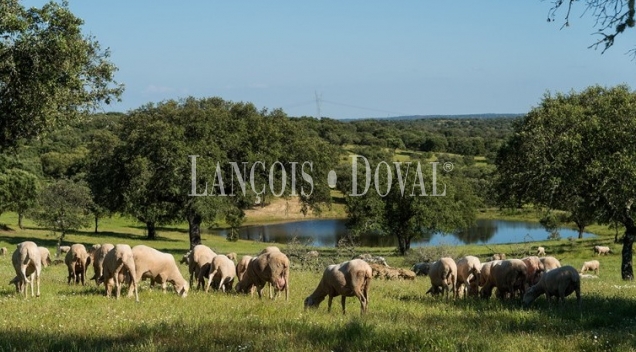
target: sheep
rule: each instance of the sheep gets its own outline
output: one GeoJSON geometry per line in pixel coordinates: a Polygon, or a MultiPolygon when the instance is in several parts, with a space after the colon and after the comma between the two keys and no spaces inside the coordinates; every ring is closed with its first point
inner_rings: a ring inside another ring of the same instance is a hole
{"type": "Polygon", "coordinates": [[[0,256],[4,256],[7,255],[8,251],[7,247],[1,247],[0,250],[0,256]]]}
{"type": "Polygon", "coordinates": [[[52,264],[50,252],[48,248],[40,246],[37,247],[40,253],[42,267],[44,268],[52,264]]]}
{"type": "Polygon", "coordinates": [[[101,244],[93,244],[92,246],[88,247],[87,252],[88,250],[89,255],[91,255],[98,250],[101,246],[101,244]]]}
{"type": "Polygon", "coordinates": [[[289,299],[289,277],[290,263],[288,257],[281,252],[272,252],[268,253],[264,253],[250,260],[245,273],[242,279],[236,286],[236,291],[242,293],[249,293],[255,285],[260,298],[262,298],[262,291],[266,283],[270,283],[277,291],[285,290],[286,301],[289,299]]]}
{"type": "Polygon", "coordinates": [[[424,273],[424,271],[428,272],[430,265],[430,263],[428,262],[423,262],[414,264],[411,270],[418,276],[423,276],[428,275],[424,273]]]}
{"type": "Polygon", "coordinates": [[[540,245],[537,249],[537,254],[535,255],[540,256],[544,256],[546,255],[545,250],[545,248],[541,246],[540,245]]]}
{"type": "MultiPolygon", "coordinates": [[[[153,248],[143,245],[136,245],[132,250],[136,273],[135,277],[131,279],[139,283],[144,278],[153,278],[158,283],[162,283],[162,290],[166,292],[166,283],[171,283],[179,296],[186,297],[190,287],[188,283],[183,277],[178,267],[174,258],[171,254],[161,252],[153,248]]],[[[128,290],[128,296],[132,295],[132,290],[128,290]]]]}
{"type": "Polygon", "coordinates": [[[603,255],[607,255],[611,253],[611,251],[610,247],[606,246],[598,246],[598,245],[593,247],[594,253],[598,255],[598,256],[603,255]]]}
{"type": "Polygon", "coordinates": [[[85,278],[87,267],[90,263],[90,257],[84,245],[82,244],[73,244],[70,249],[66,254],[65,260],[68,270],[68,285],[73,281],[78,284],[81,280],[82,285],[86,284],[85,283],[85,278]]]}
{"type": "Polygon", "coordinates": [[[490,298],[491,294],[492,287],[488,286],[490,279],[491,269],[494,264],[501,262],[501,260],[488,261],[490,262],[481,263],[480,270],[479,286],[482,287],[480,293],[483,298],[490,298]]]}
{"type": "Polygon", "coordinates": [[[432,263],[427,268],[425,267],[423,271],[424,275],[429,275],[431,282],[431,287],[427,293],[431,292],[434,296],[438,293],[446,294],[446,299],[449,300],[449,292],[455,292],[457,277],[457,266],[454,260],[448,257],[444,257],[439,260],[432,263]]]}
{"type": "Polygon", "coordinates": [[[544,266],[544,270],[546,271],[553,270],[553,269],[561,267],[560,261],[554,257],[551,256],[541,257],[540,260],[544,266]]]}
{"type": "Polygon", "coordinates": [[[58,243],[56,253],[56,257],[58,257],[62,254],[65,254],[69,252],[71,247],[69,246],[60,246],[58,243]]]}
{"type": "Polygon", "coordinates": [[[505,260],[506,258],[506,254],[504,253],[496,253],[491,256],[490,261],[501,260],[505,260]]]}
{"type": "Polygon", "coordinates": [[[190,255],[188,259],[189,267],[189,273],[190,275],[189,284],[192,288],[194,275],[197,279],[197,289],[203,289],[205,284],[204,277],[208,276],[210,264],[215,256],[218,255],[211,249],[207,245],[198,244],[190,251],[190,255]]]}
{"type": "Polygon", "coordinates": [[[600,262],[597,260],[591,260],[593,261],[588,261],[584,262],[580,272],[582,274],[586,272],[587,271],[594,271],[597,276],[599,273],[600,266],[600,262]]]}
{"type": "Polygon", "coordinates": [[[472,256],[466,256],[461,258],[456,262],[457,268],[457,280],[455,293],[455,297],[458,298],[459,294],[461,288],[464,287],[464,297],[466,297],[468,293],[468,288],[470,285],[471,279],[478,282],[479,280],[481,265],[479,258],[472,256]]]}
{"type": "Polygon", "coordinates": [[[306,257],[309,258],[317,258],[321,255],[320,254],[319,252],[315,250],[311,250],[306,253],[306,257]]]}
{"type": "Polygon", "coordinates": [[[493,263],[490,269],[490,273],[489,280],[482,290],[486,289],[487,295],[483,295],[482,297],[488,296],[489,297],[493,287],[497,288],[497,297],[503,299],[508,293],[513,300],[515,296],[515,292],[520,291],[522,295],[525,290],[528,269],[525,263],[519,259],[509,259],[494,263],[493,263]]]}
{"type": "Polygon", "coordinates": [[[139,302],[136,268],[132,250],[130,246],[126,244],[117,244],[109,251],[108,251],[103,260],[102,267],[103,272],[102,279],[104,283],[106,291],[106,296],[110,298],[113,282],[116,290],[116,298],[119,299],[121,292],[121,284],[125,275],[129,275],[130,286],[128,290],[134,292],[136,302],[139,302]]]}
{"type": "Polygon", "coordinates": [[[237,263],[237,254],[233,252],[229,252],[231,253],[227,253],[226,255],[229,259],[233,261],[234,265],[238,264],[237,263]]]}
{"type": "Polygon", "coordinates": [[[537,256],[530,256],[520,259],[525,263],[527,267],[527,275],[526,280],[527,284],[526,288],[531,286],[537,283],[541,275],[544,271],[544,265],[537,256]]]}
{"type": "Polygon", "coordinates": [[[107,253],[115,247],[113,244],[107,243],[103,243],[97,250],[92,253],[92,260],[94,272],[94,276],[89,280],[95,280],[96,285],[99,287],[100,283],[103,282],[102,277],[104,272],[103,267],[103,263],[107,253]]]}
{"type": "Polygon", "coordinates": [[[31,296],[34,297],[34,280],[37,284],[37,290],[36,297],[40,297],[40,278],[42,267],[42,262],[41,253],[36,244],[31,241],[26,241],[18,244],[17,247],[12,256],[12,261],[16,274],[19,278],[15,281],[16,286],[16,290],[20,293],[24,292],[25,298],[27,295],[26,285],[31,282],[31,296]]]}
{"type": "Polygon", "coordinates": [[[346,315],[345,303],[346,297],[356,296],[359,300],[361,305],[361,315],[367,312],[369,300],[368,295],[369,288],[372,278],[372,268],[363,260],[355,259],[339,264],[335,264],[327,266],[317,287],[312,294],[307,297],[304,301],[305,310],[308,308],[317,308],[327,295],[329,296],[328,303],[328,312],[331,312],[332,301],[333,297],[341,296],[342,313],[346,315]]]}
{"type": "Polygon", "coordinates": [[[232,288],[233,282],[236,276],[236,268],[234,262],[230,258],[225,255],[216,255],[210,264],[210,272],[208,278],[208,282],[205,291],[208,292],[209,288],[213,281],[216,288],[220,289],[224,292],[228,291],[232,288]],[[218,281],[218,288],[216,286],[218,281]]]}
{"type": "Polygon", "coordinates": [[[581,299],[580,286],[581,282],[578,271],[570,265],[551,270],[542,275],[542,276],[538,283],[527,290],[523,297],[523,303],[527,308],[536,298],[545,293],[549,305],[552,296],[557,296],[557,302],[565,303],[565,297],[574,292],[576,293],[577,301],[580,311],[581,307],[581,299]]]}
{"type": "Polygon", "coordinates": [[[191,254],[192,250],[190,250],[183,255],[181,261],[180,259],[180,264],[184,264],[189,266],[189,258],[191,254]]]}

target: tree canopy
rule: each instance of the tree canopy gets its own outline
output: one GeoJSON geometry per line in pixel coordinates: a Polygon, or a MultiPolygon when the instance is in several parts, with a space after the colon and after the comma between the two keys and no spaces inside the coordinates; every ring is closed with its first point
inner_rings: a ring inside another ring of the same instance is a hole
{"type": "Polygon", "coordinates": [[[0,150],[16,146],[21,140],[33,138],[53,129],[59,124],[77,120],[83,112],[93,109],[103,102],[110,103],[112,99],[118,99],[124,88],[113,81],[116,68],[109,60],[109,50],[102,50],[98,41],[81,33],[82,20],[73,15],[69,9],[67,2],[58,3],[54,2],[47,3],[41,8],[26,8],[20,4],[19,0],[5,0],[0,3],[0,150]]]}
{"type": "Polygon", "coordinates": [[[622,262],[622,279],[633,279],[632,256],[633,243],[636,236],[636,225],[634,221],[636,210],[633,204],[636,199],[636,142],[633,137],[636,133],[636,94],[624,85],[609,88],[597,86],[590,87],[581,92],[546,94],[539,106],[533,108],[516,127],[513,135],[501,150],[497,159],[497,177],[495,184],[501,200],[509,199],[509,204],[528,202],[551,209],[565,210],[574,218],[580,218],[589,223],[593,220],[606,224],[621,223],[626,229],[623,239],[622,262]]]}

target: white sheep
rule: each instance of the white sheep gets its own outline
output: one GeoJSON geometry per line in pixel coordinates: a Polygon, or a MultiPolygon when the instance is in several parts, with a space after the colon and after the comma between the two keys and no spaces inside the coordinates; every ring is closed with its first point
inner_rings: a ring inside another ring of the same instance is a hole
{"type": "Polygon", "coordinates": [[[537,254],[535,255],[540,256],[544,256],[546,255],[545,250],[545,248],[541,246],[540,245],[537,249],[537,254]]]}
{"type": "Polygon", "coordinates": [[[595,251],[593,252],[599,256],[602,255],[607,255],[611,253],[611,251],[610,247],[606,246],[600,246],[596,245],[598,246],[594,246],[593,250],[595,251]]]}
{"type": "Polygon", "coordinates": [[[91,254],[94,272],[94,276],[90,279],[95,281],[98,287],[102,281],[103,283],[103,278],[102,278],[104,270],[103,269],[103,263],[107,253],[115,247],[113,244],[108,243],[104,243],[95,251],[91,254]]]}
{"type": "Polygon", "coordinates": [[[73,244],[70,249],[66,254],[65,261],[68,271],[68,285],[73,281],[78,284],[81,280],[82,285],[86,284],[85,283],[85,278],[87,267],[90,263],[90,257],[84,245],[82,244],[73,244]]]}
{"type": "MultiPolygon", "coordinates": [[[[186,297],[189,290],[189,284],[183,277],[178,267],[174,258],[171,254],[161,252],[153,248],[143,245],[138,245],[132,248],[133,257],[135,265],[136,275],[134,279],[137,283],[141,282],[142,278],[153,278],[158,283],[162,283],[162,289],[165,293],[167,283],[171,283],[174,287],[176,292],[182,297],[186,297]]],[[[132,295],[133,291],[129,289],[128,296],[132,295]]]]}
{"type": "Polygon", "coordinates": [[[530,256],[520,259],[527,265],[526,280],[526,284],[527,282],[526,288],[531,286],[537,283],[540,277],[545,270],[544,265],[541,261],[539,257],[535,256],[530,256]]]}
{"type": "Polygon", "coordinates": [[[497,297],[503,299],[508,293],[512,299],[515,297],[515,293],[519,291],[524,294],[528,268],[525,263],[519,259],[508,259],[493,263],[490,270],[489,280],[482,289],[482,297],[490,297],[493,288],[497,288],[497,297]]]}
{"type": "Polygon", "coordinates": [[[541,262],[544,266],[544,270],[546,271],[553,270],[553,269],[561,267],[561,264],[559,260],[554,257],[550,256],[547,256],[539,258],[541,262]]]}
{"type": "Polygon", "coordinates": [[[237,254],[234,252],[229,252],[231,253],[227,253],[226,255],[229,259],[233,261],[234,265],[238,264],[237,263],[237,254]]]}
{"type": "Polygon", "coordinates": [[[58,243],[56,253],[56,257],[58,257],[62,254],[65,254],[69,252],[71,247],[69,246],[60,246],[58,243]]]}
{"type": "Polygon", "coordinates": [[[466,297],[468,293],[468,289],[472,280],[479,281],[479,279],[481,268],[481,264],[479,258],[472,256],[466,256],[461,258],[456,262],[457,268],[457,280],[455,292],[455,297],[458,298],[460,290],[464,287],[464,297],[466,297]]]}
{"type": "Polygon", "coordinates": [[[316,309],[326,296],[329,296],[328,303],[328,311],[331,311],[332,301],[333,297],[342,296],[341,301],[343,314],[345,314],[345,303],[346,297],[356,296],[359,300],[361,305],[361,315],[367,312],[369,300],[368,294],[370,283],[372,279],[372,269],[364,260],[356,259],[342,263],[330,265],[326,268],[318,285],[314,292],[305,299],[304,304],[305,309],[311,307],[316,309]]]}
{"type": "Polygon", "coordinates": [[[591,260],[593,261],[588,261],[584,262],[580,272],[582,274],[586,272],[587,271],[594,271],[597,276],[599,273],[600,266],[600,262],[597,260],[591,260]]]}
{"type": "Polygon", "coordinates": [[[27,295],[26,285],[31,282],[31,296],[40,297],[40,278],[42,267],[42,263],[41,254],[36,244],[31,241],[26,241],[18,244],[17,247],[12,256],[12,261],[16,274],[20,278],[16,284],[16,288],[20,293],[24,292],[26,298],[27,295]],[[37,292],[34,296],[34,280],[37,284],[37,292]]]}
{"type": "Polygon", "coordinates": [[[135,264],[132,249],[128,244],[118,244],[106,254],[102,264],[103,272],[103,280],[106,291],[106,296],[110,298],[113,282],[116,290],[116,298],[119,299],[121,292],[121,285],[126,275],[128,275],[130,284],[129,292],[134,291],[135,299],[139,303],[138,290],[138,283],[135,264]]]}
{"type": "MultiPolygon", "coordinates": [[[[50,251],[45,247],[38,246],[37,248],[40,253],[41,264],[41,268],[44,268],[51,264],[50,251]]],[[[20,275],[16,275],[8,284],[15,284],[16,288],[16,292],[22,292],[22,282],[20,279],[20,275]]],[[[34,271],[34,266],[29,266],[31,267],[27,267],[27,276],[30,276],[34,271]]]]}
{"type": "Polygon", "coordinates": [[[545,294],[549,304],[552,296],[556,296],[558,302],[565,303],[565,297],[575,291],[579,308],[581,310],[581,297],[580,286],[581,282],[578,271],[571,266],[564,266],[544,273],[538,283],[527,290],[523,297],[523,302],[524,306],[528,306],[537,298],[541,295],[545,294]]]}
{"type": "Polygon", "coordinates": [[[0,256],[4,256],[8,254],[8,250],[7,247],[1,247],[0,250],[0,256]]]}
{"type": "Polygon", "coordinates": [[[506,258],[506,254],[504,253],[496,253],[491,256],[490,261],[501,260],[505,260],[506,258]]]}
{"type": "Polygon", "coordinates": [[[430,264],[429,268],[424,267],[423,270],[424,275],[428,275],[431,282],[431,287],[427,293],[435,295],[439,293],[446,294],[446,298],[448,301],[450,292],[455,292],[457,277],[457,266],[454,260],[449,257],[445,257],[430,264]]]}
{"type": "Polygon", "coordinates": [[[207,285],[205,291],[208,292],[210,285],[214,282],[215,287],[225,292],[231,290],[236,274],[236,268],[234,262],[228,256],[220,254],[214,257],[210,265],[207,285]]]}
{"type": "MultiPolygon", "coordinates": [[[[262,291],[266,283],[271,284],[277,292],[285,290],[286,301],[289,299],[289,277],[290,263],[288,258],[283,252],[271,252],[264,253],[250,260],[246,271],[242,278],[236,286],[236,292],[245,293],[251,292],[253,287],[255,286],[260,298],[262,298],[262,291]]],[[[270,293],[270,299],[274,297],[270,293]]]]}
{"type": "Polygon", "coordinates": [[[193,284],[193,278],[197,277],[197,289],[203,289],[205,285],[204,278],[208,276],[211,263],[216,254],[212,249],[205,245],[199,244],[194,247],[190,252],[188,260],[190,278],[189,281],[191,287],[193,284]]]}

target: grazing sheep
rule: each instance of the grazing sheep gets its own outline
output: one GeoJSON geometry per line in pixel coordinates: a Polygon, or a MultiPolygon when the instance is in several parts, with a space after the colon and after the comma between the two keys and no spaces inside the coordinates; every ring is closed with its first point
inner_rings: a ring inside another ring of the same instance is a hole
{"type": "Polygon", "coordinates": [[[190,276],[189,283],[192,288],[193,282],[193,277],[197,277],[197,289],[203,289],[205,284],[204,278],[209,274],[210,265],[213,259],[217,254],[212,249],[205,245],[199,244],[194,247],[190,252],[190,255],[188,259],[190,276]]]}
{"type": "Polygon", "coordinates": [[[501,260],[505,260],[506,258],[506,254],[504,253],[496,253],[491,256],[490,261],[501,260]]]}
{"type": "Polygon", "coordinates": [[[551,270],[543,274],[539,282],[527,290],[523,297],[523,302],[524,306],[529,306],[536,298],[545,293],[549,305],[552,296],[556,296],[558,302],[565,303],[565,297],[574,292],[576,293],[577,301],[580,311],[581,307],[581,301],[580,286],[581,282],[578,271],[570,265],[551,270]]]}
{"type": "Polygon", "coordinates": [[[98,250],[101,246],[101,244],[94,244],[87,248],[87,250],[90,256],[91,255],[98,250]]]}
{"type": "Polygon", "coordinates": [[[226,254],[227,257],[234,262],[234,265],[238,264],[237,263],[237,254],[235,252],[231,252],[226,254]]]}
{"type": "Polygon", "coordinates": [[[259,253],[259,255],[262,254],[268,253],[281,252],[280,248],[276,246],[268,246],[259,253]]]}
{"type": "Polygon", "coordinates": [[[69,252],[71,247],[69,246],[60,246],[58,243],[56,253],[56,257],[58,257],[62,254],[65,254],[69,252]]]}
{"type": "Polygon", "coordinates": [[[345,303],[346,297],[356,296],[359,300],[361,305],[361,314],[367,313],[368,305],[368,294],[370,283],[372,279],[372,270],[368,263],[359,259],[353,259],[353,260],[338,264],[329,265],[325,270],[321,279],[317,287],[312,294],[307,297],[304,301],[304,308],[317,308],[327,295],[329,296],[328,303],[328,311],[331,312],[332,298],[338,296],[342,296],[341,301],[343,314],[346,314],[345,307],[345,303]]]}
{"type": "Polygon", "coordinates": [[[48,248],[40,246],[37,247],[40,253],[42,267],[44,268],[52,264],[50,252],[48,248]]]}
{"type": "Polygon", "coordinates": [[[249,263],[246,271],[241,281],[236,285],[236,292],[246,293],[250,292],[255,285],[260,298],[262,298],[262,291],[266,283],[270,283],[277,291],[285,290],[286,301],[289,297],[289,279],[290,263],[288,257],[281,252],[262,253],[257,257],[251,259],[249,263]]]}
{"type": "Polygon", "coordinates": [[[419,263],[417,263],[410,269],[418,276],[423,276],[427,275],[431,263],[427,262],[423,262],[419,263]]]}
{"type": "Polygon", "coordinates": [[[611,253],[611,251],[610,247],[606,246],[600,246],[596,245],[598,246],[594,246],[593,250],[595,251],[593,252],[599,256],[602,255],[607,255],[611,253]]]}
{"type": "Polygon", "coordinates": [[[85,283],[85,278],[87,267],[90,263],[90,257],[84,245],[82,244],[73,244],[70,249],[66,254],[65,260],[68,270],[68,285],[73,281],[78,284],[81,280],[82,285],[86,284],[85,283]]]}
{"type": "Polygon", "coordinates": [[[92,253],[92,260],[94,272],[94,276],[89,280],[95,280],[97,287],[103,281],[102,277],[104,272],[103,265],[104,260],[108,252],[114,248],[115,246],[109,243],[105,243],[100,246],[97,250],[92,253]]]}
{"type": "Polygon", "coordinates": [[[597,260],[591,260],[593,261],[588,261],[584,262],[580,272],[582,274],[586,272],[587,271],[594,271],[597,276],[599,273],[600,266],[600,262],[597,260]]]}
{"type": "Polygon", "coordinates": [[[544,266],[544,270],[546,271],[553,270],[553,269],[561,267],[560,261],[554,257],[550,256],[548,256],[540,258],[540,260],[544,266]]]}
{"type": "Polygon", "coordinates": [[[236,274],[236,268],[234,262],[230,258],[225,255],[216,255],[210,264],[210,272],[208,278],[208,282],[205,291],[208,292],[210,285],[214,282],[215,287],[225,292],[231,290],[236,274]]]}
{"type": "MultiPolygon", "coordinates": [[[[484,287],[485,290],[488,286],[487,292],[491,292],[493,287],[497,289],[497,297],[503,299],[508,293],[513,300],[515,296],[515,292],[519,291],[523,295],[527,278],[528,269],[525,263],[519,259],[509,259],[494,263],[490,269],[490,274],[488,283],[484,287]]],[[[489,298],[490,294],[487,295],[489,298]]]]}
{"type": "MultiPolygon", "coordinates": [[[[16,290],[20,293],[24,292],[25,298],[27,295],[27,284],[31,282],[31,296],[40,297],[40,276],[42,268],[42,261],[40,252],[37,245],[31,241],[26,241],[18,244],[17,247],[12,256],[12,261],[16,274],[20,278],[15,282],[16,286],[16,290]],[[37,292],[34,296],[34,280],[37,284],[37,292]]],[[[13,281],[9,283],[14,283],[13,281]]]]}
{"type": "Polygon", "coordinates": [[[527,267],[527,275],[526,280],[527,284],[526,288],[531,286],[537,283],[541,275],[545,271],[544,266],[539,257],[535,256],[531,256],[520,259],[525,263],[527,267]]]}
{"type": "Polygon", "coordinates": [[[106,296],[110,297],[113,284],[114,284],[116,291],[116,298],[119,299],[121,292],[121,284],[127,274],[129,277],[130,285],[129,292],[134,291],[135,299],[139,303],[136,269],[132,249],[128,244],[116,244],[114,248],[107,252],[102,264],[103,276],[102,276],[106,291],[106,296]]]}
{"type": "Polygon", "coordinates": [[[546,255],[545,250],[545,248],[540,246],[541,247],[538,247],[536,256],[544,256],[546,255]]]}
{"type": "Polygon", "coordinates": [[[428,275],[430,277],[431,287],[427,293],[431,292],[434,296],[438,293],[446,294],[446,298],[448,301],[450,292],[455,292],[457,277],[457,266],[454,260],[449,257],[444,257],[439,260],[434,262],[429,266],[428,270],[424,269],[424,275],[428,275]]]}
{"type": "Polygon", "coordinates": [[[236,268],[237,277],[238,281],[241,281],[247,269],[247,267],[249,263],[253,257],[248,255],[246,255],[241,258],[241,260],[237,263],[236,268]]]}
{"type": "Polygon", "coordinates": [[[482,287],[480,293],[483,298],[489,298],[491,295],[491,288],[489,289],[487,285],[490,281],[491,269],[494,264],[501,262],[501,260],[488,261],[490,262],[481,263],[480,270],[479,286],[482,287]]]}
{"type": "Polygon", "coordinates": [[[455,297],[458,299],[460,290],[464,287],[464,297],[466,297],[468,293],[468,289],[470,285],[471,280],[479,282],[480,273],[481,269],[481,264],[479,258],[472,256],[466,256],[461,258],[456,262],[457,268],[457,280],[455,292],[455,297]]]}
{"type": "MultiPolygon", "coordinates": [[[[171,283],[174,287],[176,292],[182,297],[186,297],[189,290],[189,284],[183,277],[178,267],[174,258],[171,254],[161,252],[153,248],[143,245],[136,245],[132,250],[136,274],[133,280],[139,283],[144,278],[152,278],[158,283],[162,284],[162,289],[165,293],[167,283],[171,283]]],[[[131,296],[133,292],[129,289],[128,296],[131,296]]]]}
{"type": "Polygon", "coordinates": [[[0,250],[0,256],[4,256],[7,255],[8,251],[7,247],[1,247],[0,250]]]}
{"type": "Polygon", "coordinates": [[[191,254],[192,250],[190,250],[183,255],[181,261],[180,259],[180,264],[184,264],[189,266],[189,258],[191,254]]]}

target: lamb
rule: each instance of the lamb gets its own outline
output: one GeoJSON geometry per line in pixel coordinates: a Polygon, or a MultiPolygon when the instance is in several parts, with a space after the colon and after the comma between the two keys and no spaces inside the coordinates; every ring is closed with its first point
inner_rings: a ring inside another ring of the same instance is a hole
{"type": "Polygon", "coordinates": [[[106,296],[110,298],[113,282],[116,290],[116,298],[119,299],[121,292],[121,284],[125,275],[129,275],[131,284],[129,290],[134,292],[136,302],[139,302],[136,269],[132,249],[128,244],[116,244],[114,248],[107,252],[103,260],[102,267],[103,272],[102,279],[104,283],[106,291],[106,296]]]}
{"type": "Polygon", "coordinates": [[[331,312],[332,301],[333,297],[342,296],[341,301],[343,314],[346,314],[345,303],[346,297],[356,296],[359,300],[361,305],[361,314],[367,313],[369,299],[368,296],[369,287],[372,279],[372,269],[364,260],[356,259],[339,264],[329,265],[325,270],[321,279],[317,287],[312,294],[307,297],[304,301],[304,308],[317,308],[327,295],[329,296],[328,303],[328,312],[331,312]]]}
{"type": "Polygon", "coordinates": [[[577,301],[580,311],[581,307],[581,301],[580,286],[581,282],[578,271],[570,265],[551,270],[542,275],[542,276],[538,283],[527,290],[523,297],[523,303],[527,308],[536,298],[545,293],[549,305],[552,296],[557,296],[557,302],[565,303],[565,297],[574,292],[576,293],[577,301]]]}
{"type": "Polygon", "coordinates": [[[71,247],[69,246],[60,246],[58,243],[56,253],[56,257],[58,257],[62,254],[65,254],[69,252],[71,247]]]}
{"type": "Polygon", "coordinates": [[[546,271],[553,270],[553,269],[561,267],[560,261],[554,257],[550,256],[548,256],[540,258],[541,263],[544,265],[544,270],[546,271]]]}
{"type": "Polygon", "coordinates": [[[92,253],[92,260],[94,272],[94,276],[90,279],[95,281],[98,287],[103,280],[102,277],[104,272],[103,267],[104,260],[108,252],[114,248],[115,246],[109,243],[105,243],[100,246],[100,248],[92,253]]]}
{"type": "Polygon", "coordinates": [[[493,287],[497,287],[497,297],[503,299],[508,293],[513,300],[515,296],[515,292],[520,291],[523,295],[528,274],[527,275],[528,269],[525,263],[519,259],[509,259],[494,263],[490,269],[490,273],[489,280],[482,290],[486,289],[487,295],[489,297],[493,287]]]}
{"type": "Polygon", "coordinates": [[[196,246],[190,251],[190,255],[188,259],[189,267],[189,272],[190,276],[189,285],[192,286],[193,282],[193,277],[196,276],[197,278],[197,289],[203,289],[205,284],[204,278],[209,274],[210,265],[213,259],[217,254],[211,249],[207,246],[200,244],[196,246]]]}
{"type": "MultiPolygon", "coordinates": [[[[132,250],[136,274],[132,279],[138,283],[144,278],[153,278],[157,283],[161,283],[163,291],[166,292],[166,283],[170,283],[174,286],[176,293],[183,297],[186,297],[190,287],[188,283],[183,277],[178,267],[174,258],[171,254],[161,252],[153,248],[143,245],[136,245],[132,250]]],[[[133,294],[132,290],[129,290],[128,297],[133,294]]]]}
{"type": "Polygon", "coordinates": [[[593,261],[588,261],[584,262],[580,272],[582,274],[586,272],[587,271],[594,271],[597,276],[599,273],[600,266],[600,262],[597,260],[591,260],[593,261]]]}
{"type": "Polygon", "coordinates": [[[603,255],[607,255],[611,253],[611,251],[610,247],[606,246],[598,246],[598,245],[593,247],[594,253],[598,255],[598,256],[603,255]]]}
{"type": "Polygon", "coordinates": [[[432,263],[427,267],[425,266],[422,272],[430,277],[431,283],[431,287],[427,293],[429,292],[435,295],[438,293],[446,294],[446,299],[449,300],[449,292],[455,292],[457,277],[457,266],[454,260],[448,257],[444,257],[439,260],[432,263]]]}
{"type": "Polygon", "coordinates": [[[494,253],[490,259],[491,261],[500,260],[505,260],[506,258],[506,257],[505,253],[494,253]]]}
{"type": "Polygon", "coordinates": [[[12,261],[16,274],[19,278],[16,281],[16,290],[20,293],[24,292],[25,298],[27,295],[26,285],[31,282],[31,296],[34,297],[34,280],[37,284],[37,290],[36,297],[40,297],[40,276],[42,268],[42,260],[40,252],[37,245],[31,241],[26,241],[18,244],[17,247],[12,256],[12,261]]]}
{"type": "Polygon", "coordinates": [[[464,288],[464,297],[466,297],[468,293],[468,287],[470,286],[471,280],[479,281],[479,279],[481,268],[481,264],[479,258],[472,256],[466,256],[461,258],[456,262],[457,266],[457,280],[455,293],[455,297],[458,298],[459,297],[459,293],[462,287],[464,288]]]}
{"type": "Polygon", "coordinates": [[[546,255],[545,250],[545,248],[541,246],[539,246],[537,250],[537,254],[535,255],[540,256],[544,256],[546,255]]]}
{"type": "Polygon", "coordinates": [[[90,257],[84,245],[82,244],[73,244],[70,248],[66,255],[65,260],[68,270],[68,285],[73,281],[78,284],[81,280],[82,285],[86,284],[85,283],[85,278],[87,267],[90,263],[90,257]]]}
{"type": "Polygon", "coordinates": [[[281,252],[274,252],[270,253],[264,253],[250,260],[245,273],[241,281],[236,285],[236,292],[246,293],[250,292],[255,285],[260,298],[262,298],[262,291],[266,283],[270,283],[277,291],[285,290],[286,301],[289,297],[289,277],[290,263],[288,257],[281,252]]]}
{"type": "Polygon", "coordinates": [[[543,264],[537,256],[531,256],[520,259],[525,263],[527,267],[527,278],[526,276],[527,288],[537,283],[541,275],[545,269],[543,264]]]}
{"type": "Polygon", "coordinates": [[[7,255],[8,251],[7,247],[1,247],[0,250],[0,256],[4,256],[7,255]]]}
{"type": "Polygon", "coordinates": [[[234,262],[230,258],[225,255],[216,255],[210,264],[210,272],[208,278],[208,282],[205,291],[208,292],[210,286],[214,281],[215,288],[221,289],[224,292],[229,291],[232,287],[234,279],[236,276],[236,268],[234,262]]]}

